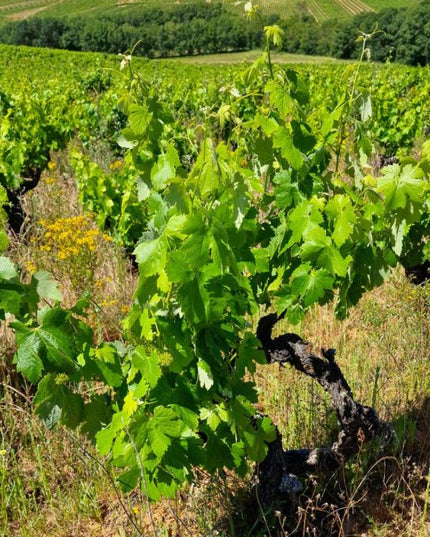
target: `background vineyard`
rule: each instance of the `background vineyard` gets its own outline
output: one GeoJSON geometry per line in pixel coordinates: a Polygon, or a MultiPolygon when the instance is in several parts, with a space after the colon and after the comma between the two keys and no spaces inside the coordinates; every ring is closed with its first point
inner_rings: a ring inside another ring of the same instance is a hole
{"type": "MultiPolygon", "coordinates": [[[[0,21],[7,22],[19,21],[30,17],[59,16],[96,16],[120,12],[132,8],[135,2],[112,0],[96,0],[92,1],[86,0],[0,0],[0,21]]],[[[357,0],[309,0],[308,5],[309,12],[319,21],[332,17],[337,18],[346,18],[363,11],[371,11],[391,7],[410,7],[419,1],[395,0],[384,1],[378,0],[371,0],[364,2],[357,0]]],[[[261,5],[267,13],[275,13],[285,17],[291,16],[295,11],[299,1],[277,0],[262,0],[261,5]]],[[[177,3],[168,1],[160,2],[153,0],[147,0],[137,3],[141,6],[169,7],[177,3]]]]}

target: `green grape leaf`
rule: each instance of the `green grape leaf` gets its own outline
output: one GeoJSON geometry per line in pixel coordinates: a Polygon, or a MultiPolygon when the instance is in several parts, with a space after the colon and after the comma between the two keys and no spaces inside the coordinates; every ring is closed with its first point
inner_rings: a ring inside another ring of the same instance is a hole
{"type": "Polygon", "coordinates": [[[17,277],[19,275],[18,274],[14,265],[12,261],[8,258],[1,256],[0,257],[0,277],[1,279],[10,280],[17,277]]]}
{"type": "Polygon", "coordinates": [[[162,372],[159,363],[158,355],[154,352],[149,353],[143,346],[137,346],[132,356],[132,363],[135,368],[139,370],[142,375],[143,379],[148,383],[151,388],[156,385],[160,377],[162,372]]]}
{"type": "Polygon", "coordinates": [[[90,402],[85,404],[83,408],[82,422],[81,432],[87,435],[90,440],[95,441],[96,435],[106,424],[110,422],[112,415],[111,409],[108,403],[109,399],[106,395],[98,394],[100,395],[93,395],[90,402]]]}
{"type": "Polygon", "coordinates": [[[138,486],[139,480],[141,477],[141,471],[139,465],[135,464],[128,470],[120,474],[117,479],[122,491],[125,493],[129,493],[138,486]]]}
{"type": "Polygon", "coordinates": [[[58,371],[69,373],[73,373],[76,369],[76,365],[74,361],[76,354],[75,346],[72,337],[64,330],[59,327],[51,326],[42,326],[37,329],[37,334],[45,349],[47,361],[51,363],[58,371]]]}
{"type": "MultiPolygon", "coordinates": [[[[113,443],[118,434],[122,431],[124,427],[123,422],[123,417],[121,412],[116,412],[118,413],[113,414],[112,418],[109,424],[105,427],[100,430],[96,433],[96,445],[99,452],[103,455],[107,455],[111,451],[113,443]]],[[[145,427],[142,427],[142,431],[145,432],[145,427]]]]}
{"type": "Polygon", "coordinates": [[[214,406],[209,408],[205,407],[201,408],[200,413],[200,420],[206,421],[211,430],[215,432],[218,427],[222,421],[227,421],[227,416],[225,410],[220,411],[219,406],[214,406]],[[224,414],[223,419],[220,417],[223,412],[224,414]]]}
{"type": "Polygon", "coordinates": [[[368,90],[361,90],[360,92],[358,101],[360,110],[361,120],[363,123],[370,119],[372,115],[372,108],[371,95],[368,90]]]}
{"type": "Polygon", "coordinates": [[[151,192],[149,187],[148,186],[145,181],[140,178],[139,177],[136,181],[136,185],[138,200],[139,202],[143,202],[149,198],[151,192]]]}
{"type": "Polygon", "coordinates": [[[156,274],[159,274],[165,266],[167,258],[167,240],[163,235],[155,239],[138,244],[135,249],[134,252],[141,273],[146,277],[156,274]]]}
{"type": "Polygon", "coordinates": [[[276,185],[274,190],[275,194],[276,204],[280,209],[285,209],[289,208],[293,205],[297,205],[301,200],[302,196],[298,189],[297,183],[292,181],[292,175],[290,170],[283,170],[274,176],[273,181],[276,185]]]}
{"type": "Polygon", "coordinates": [[[106,384],[114,388],[119,388],[123,381],[123,375],[120,357],[115,347],[111,344],[105,344],[94,350],[95,361],[95,365],[97,368],[106,384]]]}
{"type": "Polygon", "coordinates": [[[351,201],[351,199],[344,195],[335,195],[327,204],[325,208],[325,212],[333,222],[334,226],[332,237],[337,247],[340,248],[352,235],[357,218],[354,211],[351,201]]]}
{"type": "Polygon", "coordinates": [[[402,167],[398,164],[394,164],[383,168],[383,176],[378,179],[377,184],[377,191],[384,196],[387,211],[399,209],[405,209],[408,201],[417,203],[421,203],[426,182],[420,178],[420,171],[418,167],[410,165],[402,167]]]}
{"type": "Polygon", "coordinates": [[[250,373],[254,373],[256,368],[255,363],[263,364],[267,362],[264,352],[261,348],[261,343],[252,332],[246,332],[243,336],[239,348],[235,366],[238,375],[242,377],[245,373],[246,368],[250,373]]]}
{"type": "Polygon", "coordinates": [[[3,228],[2,230],[1,216],[1,212],[0,215],[0,253],[4,251],[8,247],[9,243],[9,241],[7,233],[3,228]]]}
{"type": "Polygon", "coordinates": [[[197,364],[197,373],[199,384],[207,390],[210,390],[214,383],[213,375],[210,366],[203,360],[199,360],[197,364]]]}
{"type": "Polygon", "coordinates": [[[207,437],[207,441],[205,447],[207,458],[206,466],[209,471],[225,467],[228,468],[234,468],[234,461],[230,447],[226,441],[224,441],[222,436],[215,433],[207,426],[203,431],[207,437]]]}
{"type": "Polygon", "coordinates": [[[177,292],[178,301],[185,316],[191,322],[197,324],[206,321],[210,302],[208,293],[198,276],[197,275],[194,279],[180,286],[177,292]]]}
{"type": "Polygon", "coordinates": [[[18,290],[4,288],[0,285],[0,312],[2,313],[2,317],[4,320],[4,313],[9,313],[18,316],[20,315],[22,302],[22,294],[17,291],[18,290]]]}
{"type": "Polygon", "coordinates": [[[276,439],[276,431],[271,421],[268,417],[265,417],[258,421],[258,426],[257,431],[253,431],[252,435],[248,434],[247,437],[248,441],[251,441],[247,451],[248,454],[251,459],[257,462],[261,462],[265,458],[268,448],[267,443],[276,439]]]}
{"type": "Polygon", "coordinates": [[[405,220],[400,219],[400,221],[395,221],[392,226],[392,234],[394,242],[392,248],[395,254],[400,257],[403,249],[404,238],[407,233],[408,227],[405,220]]]}
{"type": "Polygon", "coordinates": [[[245,183],[241,177],[238,177],[234,185],[233,192],[234,212],[234,224],[237,229],[241,228],[243,221],[245,217],[246,211],[249,205],[248,189],[245,183]]]}
{"type": "Polygon", "coordinates": [[[316,302],[325,296],[327,290],[331,290],[333,288],[334,278],[324,269],[320,269],[316,270],[311,268],[310,264],[307,263],[298,267],[291,275],[290,284],[292,292],[294,295],[302,297],[304,306],[307,307],[316,302]]]}
{"type": "Polygon", "coordinates": [[[284,157],[291,165],[295,170],[300,170],[303,166],[304,162],[304,158],[300,150],[296,148],[294,144],[293,137],[286,128],[282,127],[276,133],[274,137],[274,147],[280,148],[282,157],[284,157]]]}
{"type": "Polygon", "coordinates": [[[180,162],[178,154],[173,144],[169,142],[165,153],[159,156],[157,162],[151,170],[151,179],[153,187],[157,190],[161,190],[165,188],[169,181],[175,177],[176,173],[176,168],[180,166],[180,162]]]}
{"type": "Polygon", "coordinates": [[[201,152],[198,156],[194,165],[186,181],[187,185],[190,190],[190,192],[199,193],[202,198],[214,193],[220,186],[220,179],[219,170],[217,164],[217,155],[212,142],[210,139],[206,139],[202,146],[201,152]]]}
{"type": "Polygon", "coordinates": [[[58,302],[62,300],[62,295],[58,287],[58,284],[52,278],[51,273],[44,271],[40,271],[33,274],[31,285],[36,291],[40,298],[52,300],[58,302]]]}
{"type": "Polygon", "coordinates": [[[270,80],[266,85],[266,91],[269,93],[270,103],[273,106],[279,111],[282,116],[287,116],[293,111],[294,107],[294,101],[285,85],[283,85],[276,81],[270,80]]]}
{"type": "Polygon", "coordinates": [[[71,391],[63,382],[62,375],[57,376],[53,374],[48,374],[40,381],[37,392],[34,398],[33,402],[36,407],[36,413],[42,420],[48,428],[52,428],[58,421],[63,424],[71,428],[76,428],[81,422],[84,407],[83,400],[81,396],[71,391]]]}
{"type": "Polygon", "coordinates": [[[172,439],[180,437],[184,429],[184,425],[177,414],[171,409],[166,407],[158,406],[155,409],[153,418],[148,423],[147,435],[152,450],[157,457],[161,458],[172,443],[172,439]]]}
{"type": "Polygon", "coordinates": [[[254,121],[255,126],[261,128],[266,137],[270,137],[279,127],[279,123],[272,117],[267,117],[260,114],[256,114],[254,121]]]}
{"type": "MultiPolygon", "coordinates": [[[[146,107],[137,105],[135,104],[131,104],[128,109],[129,117],[129,123],[130,127],[134,134],[139,136],[145,133],[153,117],[146,107]]],[[[123,132],[124,137],[128,140],[130,140],[129,136],[123,132]]],[[[133,140],[133,138],[130,139],[133,140]]]]}
{"type": "Polygon", "coordinates": [[[288,222],[289,227],[292,232],[292,235],[287,246],[288,248],[304,239],[310,238],[311,240],[315,236],[322,233],[325,235],[325,231],[319,231],[322,229],[319,225],[324,221],[321,213],[318,208],[306,201],[302,201],[289,215],[288,222]]]}
{"type": "Polygon", "coordinates": [[[338,249],[331,245],[323,249],[319,255],[317,259],[317,265],[322,268],[325,268],[334,276],[346,277],[348,268],[351,264],[353,259],[351,255],[349,255],[344,258],[341,253],[338,249]]]}
{"type": "Polygon", "coordinates": [[[81,396],[73,392],[68,388],[66,386],[62,386],[61,389],[62,394],[61,409],[61,416],[60,420],[61,424],[73,429],[79,426],[81,422],[83,415],[84,405],[83,400],[81,396]]]}
{"type": "Polygon", "coordinates": [[[43,369],[43,363],[40,357],[41,341],[37,333],[38,332],[31,332],[22,339],[15,356],[15,362],[17,365],[17,370],[23,374],[31,383],[36,384],[41,377],[43,369]]]}

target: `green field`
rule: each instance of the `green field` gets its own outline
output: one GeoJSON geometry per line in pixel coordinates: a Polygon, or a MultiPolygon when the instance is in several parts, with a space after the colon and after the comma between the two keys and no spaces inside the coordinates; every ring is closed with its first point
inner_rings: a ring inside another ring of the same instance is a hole
{"type": "MultiPolygon", "coordinates": [[[[105,14],[115,11],[123,11],[133,7],[135,3],[141,6],[155,6],[159,7],[190,2],[181,0],[181,2],[148,0],[139,2],[127,0],[20,0],[16,1],[6,0],[0,0],[0,22],[9,22],[18,21],[37,16],[77,16],[81,15],[90,16],[105,14]]],[[[347,18],[355,14],[366,11],[376,11],[388,7],[408,7],[419,2],[416,0],[309,0],[306,2],[308,11],[318,20],[324,20],[332,17],[347,18]]],[[[260,4],[266,13],[276,13],[284,17],[292,15],[297,9],[298,0],[262,0],[260,4]]]]}
{"type": "MultiPolygon", "coordinates": [[[[259,51],[253,50],[251,51],[213,54],[189,56],[173,58],[166,60],[162,59],[157,61],[174,61],[178,63],[195,64],[209,65],[210,64],[214,65],[237,64],[245,62],[253,62],[259,57],[259,51]]],[[[299,54],[292,54],[279,52],[272,54],[274,62],[285,64],[315,64],[338,63],[346,63],[346,60],[339,60],[331,57],[319,56],[311,56],[299,54]]]]}

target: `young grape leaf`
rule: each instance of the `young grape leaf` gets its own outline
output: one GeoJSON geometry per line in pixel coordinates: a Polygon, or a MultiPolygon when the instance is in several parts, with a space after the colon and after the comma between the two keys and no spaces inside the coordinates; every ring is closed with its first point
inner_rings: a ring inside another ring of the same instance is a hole
{"type": "Polygon", "coordinates": [[[325,296],[327,290],[333,289],[334,278],[324,269],[315,270],[307,263],[298,267],[293,273],[290,280],[291,290],[297,296],[302,297],[304,306],[307,307],[316,302],[325,296]]]}
{"type": "Polygon", "coordinates": [[[0,277],[1,279],[10,280],[17,277],[19,275],[18,274],[14,265],[12,261],[8,258],[1,256],[0,257],[0,277]]]}
{"type": "Polygon", "coordinates": [[[139,370],[145,380],[151,388],[156,385],[160,377],[162,372],[159,363],[158,355],[154,352],[149,353],[143,346],[137,346],[132,356],[132,363],[135,368],[139,370]]]}
{"type": "Polygon", "coordinates": [[[15,362],[17,365],[17,370],[23,374],[31,383],[36,384],[40,378],[43,370],[43,363],[40,357],[41,341],[37,333],[38,332],[31,332],[22,339],[15,356],[15,362]]]}
{"type": "Polygon", "coordinates": [[[160,272],[165,266],[167,258],[167,242],[165,237],[162,235],[155,239],[138,244],[134,251],[138,265],[139,263],[140,272],[147,277],[155,274],[159,274],[160,272]]]}
{"type": "Polygon", "coordinates": [[[36,291],[40,298],[52,300],[58,302],[62,300],[62,295],[58,287],[58,284],[52,278],[51,274],[46,271],[40,271],[33,274],[31,285],[36,291]]]}

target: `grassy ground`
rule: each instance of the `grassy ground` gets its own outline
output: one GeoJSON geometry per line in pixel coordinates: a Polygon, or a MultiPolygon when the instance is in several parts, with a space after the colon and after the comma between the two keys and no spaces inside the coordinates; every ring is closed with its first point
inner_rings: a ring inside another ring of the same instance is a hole
{"type": "MultiPolygon", "coordinates": [[[[261,51],[248,51],[232,53],[211,54],[195,56],[190,56],[158,60],[159,61],[173,61],[182,63],[203,64],[232,64],[255,61],[261,54],[261,51]]],[[[312,56],[297,54],[291,54],[279,52],[271,54],[273,62],[282,64],[297,63],[308,63],[312,64],[329,63],[345,63],[345,60],[338,60],[334,58],[321,56],[312,56]]]]}
{"type": "MultiPolygon", "coordinates": [[[[430,448],[430,380],[428,365],[430,350],[430,286],[417,287],[407,281],[401,271],[397,271],[387,283],[378,290],[368,293],[346,321],[335,321],[332,306],[316,307],[300,326],[293,328],[317,348],[330,346],[338,349],[338,360],[359,402],[375,406],[382,418],[393,423],[397,436],[385,450],[367,446],[341,473],[328,476],[326,481],[310,482],[301,500],[300,535],[306,535],[305,526],[316,531],[315,535],[379,537],[424,537],[429,535],[428,504],[430,493],[428,455],[430,448]]],[[[12,361],[14,345],[6,326],[2,326],[0,337],[0,535],[11,537],[90,537],[184,536],[261,536],[270,534],[261,526],[261,513],[248,513],[243,502],[250,484],[228,475],[213,477],[201,473],[193,486],[179,494],[175,501],[158,503],[150,509],[139,491],[125,497],[116,490],[109,466],[78,433],[62,430],[46,431],[31,412],[32,389],[14,371],[12,361]]],[[[60,281],[67,300],[72,301],[90,278],[96,299],[90,318],[102,338],[115,337],[119,320],[129,305],[136,276],[119,250],[100,235],[94,261],[89,261],[82,252],[68,270],[53,255],[46,255],[46,221],[61,222],[63,218],[78,219],[81,213],[73,180],[64,155],[58,155],[37,189],[26,199],[27,209],[32,216],[25,236],[12,241],[11,254],[29,274],[36,268],[46,268],[54,272],[60,281]]],[[[270,415],[279,427],[289,448],[318,446],[329,441],[335,433],[335,419],[325,396],[316,384],[289,369],[272,365],[259,368],[256,373],[261,410],[270,415]]],[[[81,227],[80,234],[94,228],[90,222],[81,227]]],[[[274,519],[270,535],[276,535],[277,523],[274,519]]]]}

